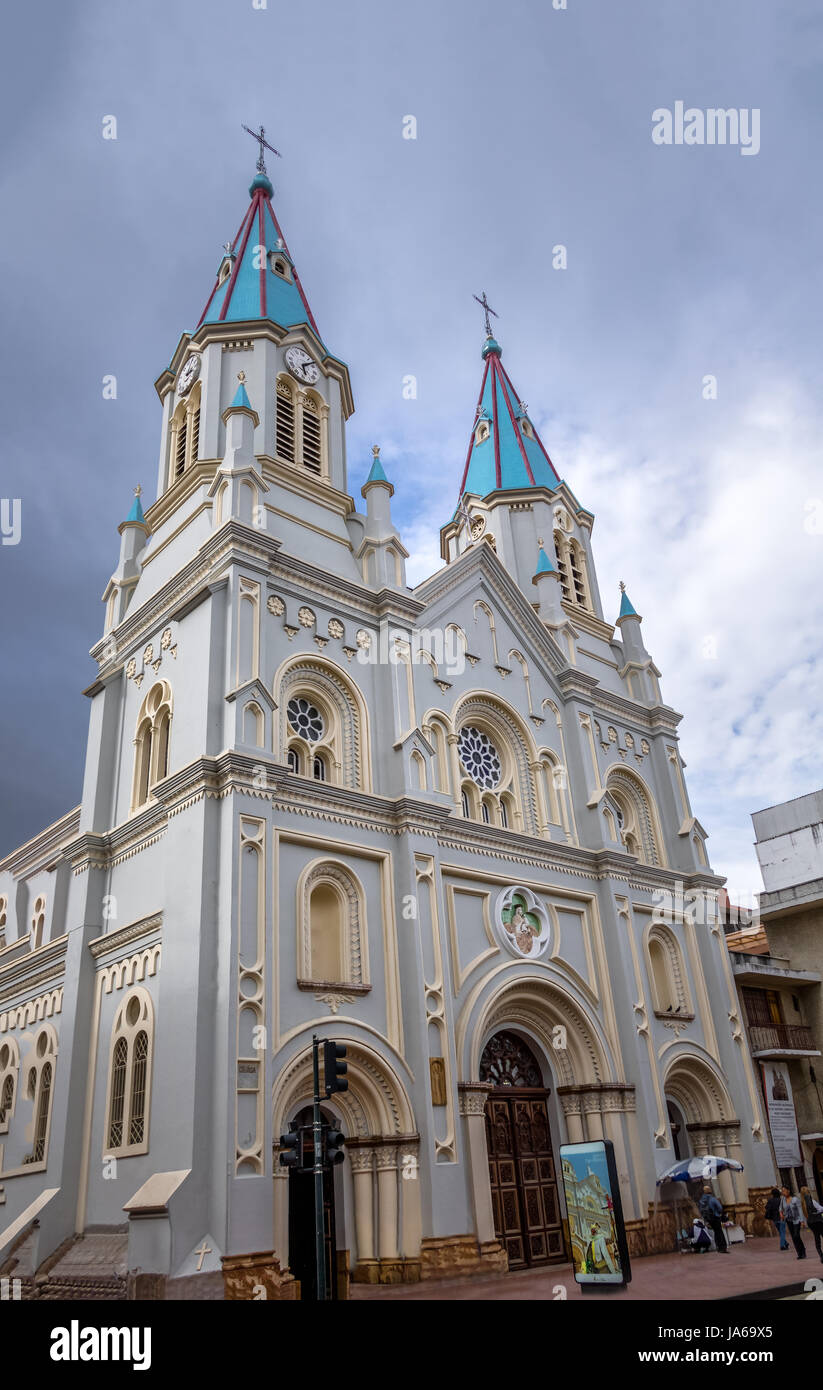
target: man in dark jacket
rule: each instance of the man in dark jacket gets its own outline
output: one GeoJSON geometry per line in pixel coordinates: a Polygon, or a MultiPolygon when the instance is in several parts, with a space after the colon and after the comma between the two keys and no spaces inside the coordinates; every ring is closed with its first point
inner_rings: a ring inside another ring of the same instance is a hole
{"type": "Polygon", "coordinates": [[[707,1226],[711,1229],[714,1236],[717,1253],[728,1253],[727,1246],[722,1226],[723,1207],[717,1198],[713,1195],[711,1187],[707,1183],[698,1204],[702,1219],[707,1226]]]}
{"type": "Polygon", "coordinates": [[[773,1188],[765,1207],[765,1217],[773,1226],[779,1237],[781,1250],[787,1250],[789,1246],[786,1238],[786,1224],[780,1213],[781,1201],[781,1195],[779,1189],[773,1188]]]}

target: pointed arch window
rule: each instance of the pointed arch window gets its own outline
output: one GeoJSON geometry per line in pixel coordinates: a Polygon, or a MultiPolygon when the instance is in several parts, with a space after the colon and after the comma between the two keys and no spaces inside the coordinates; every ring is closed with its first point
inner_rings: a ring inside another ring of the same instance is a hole
{"type": "Polygon", "coordinates": [[[154,786],[168,775],[169,763],[169,748],[172,707],[171,689],[167,681],[159,681],[149,690],[139,711],[135,741],[135,760],[132,799],[132,811],[138,809],[147,802],[154,786]]]}
{"type": "Polygon", "coordinates": [[[18,1045],[14,1039],[9,1038],[0,1043],[0,1133],[7,1133],[14,1110],[19,1070],[19,1056],[18,1045]]]}
{"type": "Polygon", "coordinates": [[[656,820],[648,794],[639,779],[622,769],[617,769],[607,778],[607,787],[615,812],[620,838],[630,854],[636,855],[641,862],[653,865],[661,864],[662,858],[656,820]]]}
{"type": "Polygon", "coordinates": [[[298,389],[290,377],[281,373],[276,382],[276,407],[275,446],[277,456],[285,462],[300,466],[319,476],[327,476],[327,430],[328,406],[318,393],[305,389],[298,389]]]}
{"type": "Polygon", "coordinates": [[[568,549],[568,544],[565,536],[555,530],[554,535],[554,543],[556,567],[561,580],[562,598],[567,602],[571,601],[571,589],[569,579],[569,573],[567,561],[568,549]]]}
{"type": "Polygon", "coordinates": [[[693,1017],[693,1009],[688,991],[684,966],[680,946],[674,934],[669,928],[656,924],[649,933],[647,940],[648,968],[654,1011],[661,1016],[687,1018],[693,1017]]]}
{"type": "Polygon", "coordinates": [[[106,1114],[107,1118],[104,1153],[125,1156],[148,1152],[148,1128],[154,1019],[152,1000],[144,989],[135,989],[129,993],[118,1009],[112,1032],[106,1114]]]}
{"type": "Polygon", "coordinates": [[[288,668],[273,693],[279,711],[276,723],[275,753],[282,749],[281,758],[289,760],[290,770],[303,776],[320,780],[321,774],[316,768],[316,759],[322,758],[324,778],[327,783],[369,791],[371,782],[368,715],[356,687],[350,684],[339,669],[307,656],[288,668]],[[296,761],[289,758],[289,752],[294,752],[296,761]]]}
{"type": "Polygon", "coordinates": [[[199,451],[201,384],[199,381],[188,397],[179,403],[171,421],[171,465],[172,481],[176,481],[192,466],[197,462],[199,451]]]}
{"type": "Polygon", "coordinates": [[[365,895],[360,881],[347,866],[336,861],[320,861],[305,871],[298,886],[298,984],[304,988],[326,985],[344,985],[359,992],[369,989],[368,950],[365,895]]]}
{"type": "Polygon", "coordinates": [[[43,937],[45,926],[46,897],[42,895],[37,897],[34,906],[31,922],[31,931],[30,935],[31,949],[36,951],[43,943],[43,937]]]}
{"type": "Polygon", "coordinates": [[[57,1049],[57,1039],[53,1029],[46,1024],[36,1035],[33,1047],[33,1060],[27,1069],[26,1096],[32,1103],[33,1126],[32,1131],[32,1150],[23,1160],[23,1165],[47,1165],[47,1159],[53,1098],[53,1088],[57,1049]]]}

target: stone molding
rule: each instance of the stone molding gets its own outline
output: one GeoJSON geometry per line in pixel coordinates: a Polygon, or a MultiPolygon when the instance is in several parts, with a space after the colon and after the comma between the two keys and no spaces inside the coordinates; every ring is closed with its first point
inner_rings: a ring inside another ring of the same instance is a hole
{"type": "Polygon", "coordinates": [[[494,1088],[491,1083],[475,1082],[458,1082],[459,1115],[468,1117],[481,1115],[485,1114],[485,1107],[488,1096],[494,1088]]]}

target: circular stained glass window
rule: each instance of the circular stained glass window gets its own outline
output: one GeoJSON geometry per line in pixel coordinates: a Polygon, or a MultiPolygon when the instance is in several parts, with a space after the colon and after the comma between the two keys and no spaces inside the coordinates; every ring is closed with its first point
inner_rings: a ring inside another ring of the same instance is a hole
{"type": "Polygon", "coordinates": [[[486,734],[474,727],[469,727],[462,730],[459,739],[458,749],[461,762],[467,773],[477,785],[488,790],[493,789],[499,784],[502,772],[501,762],[496,749],[486,734]]]}
{"type": "Polygon", "coordinates": [[[304,738],[309,742],[315,742],[322,737],[324,730],[324,720],[319,710],[308,700],[304,696],[290,699],[287,705],[287,717],[289,725],[293,732],[304,738]]]}

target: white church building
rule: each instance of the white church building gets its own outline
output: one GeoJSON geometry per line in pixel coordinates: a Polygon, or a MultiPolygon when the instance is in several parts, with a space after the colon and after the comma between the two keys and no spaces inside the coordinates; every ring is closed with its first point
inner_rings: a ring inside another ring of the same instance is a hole
{"type": "Polygon", "coordinates": [[[693,907],[717,893],[702,826],[691,811],[678,742],[679,715],[667,703],[626,591],[614,623],[601,603],[592,547],[593,519],[549,458],[486,321],[477,404],[466,400],[467,458],[445,461],[441,568],[413,589],[405,581],[406,550],[391,517],[392,484],[376,451],[361,501],[349,493],[344,426],[355,408],[348,368],[323,341],[272,205],[273,189],[260,159],[244,216],[193,332],[184,332],[156,385],[163,413],[156,499],[144,513],[139,494],[120,529],[120,558],[104,594],[81,804],[0,862],[0,1273],[20,1278],[24,1297],[296,1297],[312,1282],[311,1182],[278,1164],[278,1139],[310,1104],[312,1034],[347,1045],[349,1089],[323,1106],[346,1135],[346,1159],[326,1182],[328,1259],[339,1298],[352,1281],[397,1282],[564,1262],[570,1256],[558,1151],[560,1143],[605,1138],[613,1142],[632,1254],[672,1248],[675,1221],[655,1181],[679,1156],[712,1153],[744,1163],[716,1180],[722,1201],[750,1231],[774,1176],[760,1092],[747,1045],[721,924],[693,907]]]}

